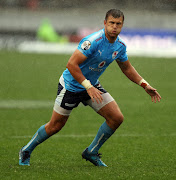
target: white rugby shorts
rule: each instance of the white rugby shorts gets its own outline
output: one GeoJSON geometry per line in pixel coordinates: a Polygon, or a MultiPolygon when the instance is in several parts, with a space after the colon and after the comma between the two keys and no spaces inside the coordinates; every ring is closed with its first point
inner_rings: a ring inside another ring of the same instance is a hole
{"type": "Polygon", "coordinates": [[[89,105],[91,107],[97,112],[103,107],[107,104],[115,100],[113,98],[101,85],[102,84],[98,84],[94,86],[96,88],[102,92],[103,92],[102,97],[103,97],[103,101],[102,102],[98,104],[96,101],[92,102],[92,101],[86,90],[81,92],[73,92],[66,90],[59,82],[58,87],[58,89],[57,96],[55,100],[54,108],[53,108],[55,112],[65,116],[69,116],[73,108],[76,108],[81,102],[85,105],[89,105]]]}

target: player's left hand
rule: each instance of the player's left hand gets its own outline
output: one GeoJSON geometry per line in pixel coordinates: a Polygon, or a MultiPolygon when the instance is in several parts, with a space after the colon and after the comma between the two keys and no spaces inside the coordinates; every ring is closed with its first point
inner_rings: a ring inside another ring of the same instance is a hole
{"type": "Polygon", "coordinates": [[[151,96],[152,102],[156,102],[154,103],[158,102],[156,101],[160,102],[161,98],[160,94],[156,91],[157,90],[149,85],[145,87],[145,91],[151,96]]]}

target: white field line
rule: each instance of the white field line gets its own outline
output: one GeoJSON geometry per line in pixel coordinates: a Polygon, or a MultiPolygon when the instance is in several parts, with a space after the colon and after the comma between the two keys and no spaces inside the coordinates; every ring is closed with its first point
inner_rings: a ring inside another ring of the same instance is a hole
{"type": "MultiPolygon", "coordinates": [[[[170,134],[164,134],[158,135],[152,134],[154,135],[148,134],[120,134],[114,135],[111,137],[152,137],[150,138],[155,137],[175,137],[176,135],[176,133],[172,133],[170,134]]],[[[60,135],[58,134],[51,137],[54,138],[52,137],[57,138],[86,138],[90,137],[92,138],[96,136],[96,134],[68,134],[62,135],[62,134],[60,135]]],[[[8,136],[5,138],[20,139],[25,139],[32,138],[32,136],[26,135],[24,136],[8,136]]],[[[0,138],[3,138],[1,135],[0,138]]]]}
{"type": "MultiPolygon", "coordinates": [[[[51,100],[53,101],[49,100],[0,100],[0,109],[30,109],[47,108],[52,108],[54,105],[55,99],[51,100]]],[[[143,104],[142,100],[141,102],[137,102],[138,105],[143,105],[143,104]]],[[[80,102],[79,107],[86,107],[81,103],[80,102]]],[[[135,103],[134,101],[133,103],[135,103]]]]}
{"type": "MultiPolygon", "coordinates": [[[[54,105],[54,101],[35,100],[0,100],[0,109],[3,108],[7,109],[12,108],[26,109],[33,108],[49,108],[53,106],[54,105]]],[[[171,133],[173,134],[163,134],[159,135],[143,134],[121,134],[113,135],[114,138],[114,136],[117,137],[168,137],[176,136],[176,133],[171,133]]],[[[95,137],[95,134],[69,134],[63,135],[58,134],[53,136],[53,137],[58,138],[82,138],[91,137],[95,137]]],[[[32,136],[26,135],[24,136],[10,136],[6,138],[10,138],[19,139],[24,138],[32,138],[32,136]]],[[[3,138],[1,135],[0,138],[3,138]]]]}
{"type": "Polygon", "coordinates": [[[0,100],[0,108],[3,109],[3,108],[6,109],[11,109],[15,108],[22,109],[26,109],[35,108],[33,109],[42,108],[48,108],[53,106],[54,104],[54,99],[53,101],[39,100],[0,100]]]}
{"type": "MultiPolygon", "coordinates": [[[[52,108],[54,106],[55,100],[55,98],[53,101],[47,100],[0,100],[0,109],[30,109],[47,108],[52,108]]],[[[80,108],[80,106],[84,106],[81,102],[79,105],[80,108]]]]}

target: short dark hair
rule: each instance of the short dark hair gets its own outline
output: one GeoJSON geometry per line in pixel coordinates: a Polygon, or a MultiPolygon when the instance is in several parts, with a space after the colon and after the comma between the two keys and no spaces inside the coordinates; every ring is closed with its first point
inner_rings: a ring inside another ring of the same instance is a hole
{"type": "Polygon", "coordinates": [[[117,9],[110,9],[106,14],[105,18],[106,22],[109,16],[114,16],[112,17],[117,18],[122,17],[123,19],[123,23],[124,21],[124,16],[123,12],[117,9]]]}

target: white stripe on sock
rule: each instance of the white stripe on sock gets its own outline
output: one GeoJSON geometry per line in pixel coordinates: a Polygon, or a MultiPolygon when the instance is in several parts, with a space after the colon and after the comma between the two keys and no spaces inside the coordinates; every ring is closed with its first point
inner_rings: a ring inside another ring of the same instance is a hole
{"type": "Polygon", "coordinates": [[[92,148],[90,152],[92,152],[99,144],[99,143],[103,137],[104,136],[104,132],[99,139],[96,145],[92,148]]]}
{"type": "Polygon", "coordinates": [[[31,139],[31,140],[23,150],[27,150],[25,149],[28,148],[38,135],[38,131],[35,136],[33,136],[35,137],[31,139]]]}

